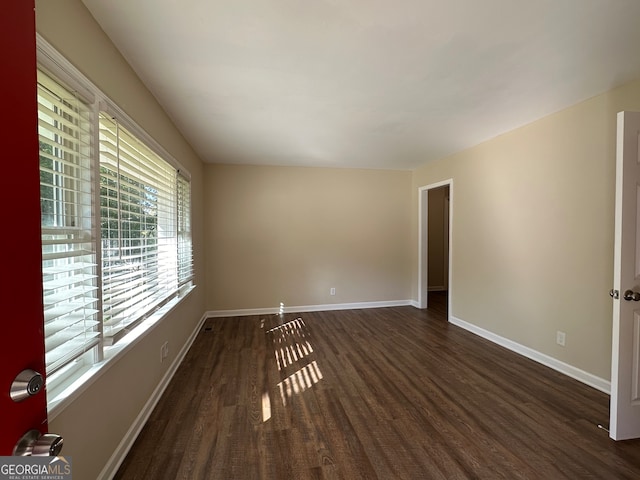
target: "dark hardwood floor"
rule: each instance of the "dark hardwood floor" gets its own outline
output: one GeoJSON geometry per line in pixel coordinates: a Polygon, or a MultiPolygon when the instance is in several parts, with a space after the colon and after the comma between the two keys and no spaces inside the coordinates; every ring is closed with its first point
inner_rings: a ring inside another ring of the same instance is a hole
{"type": "Polygon", "coordinates": [[[428,292],[427,303],[430,314],[441,314],[443,320],[447,318],[448,300],[448,293],[445,291],[432,291],[428,292]]]}
{"type": "Polygon", "coordinates": [[[410,307],[208,319],[175,376],[116,475],[115,479],[346,479],[634,479],[640,478],[640,441],[613,442],[599,425],[608,425],[608,396],[543,366],[515,354],[448,323],[435,301],[426,312],[410,307]]]}

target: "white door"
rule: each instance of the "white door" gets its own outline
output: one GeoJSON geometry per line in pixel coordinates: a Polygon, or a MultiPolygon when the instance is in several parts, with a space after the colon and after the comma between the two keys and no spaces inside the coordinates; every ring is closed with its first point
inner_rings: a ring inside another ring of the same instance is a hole
{"type": "Polygon", "coordinates": [[[640,112],[619,112],[617,118],[616,190],[615,213],[614,288],[611,293],[613,297],[613,327],[610,417],[610,437],[615,440],[621,440],[640,437],[640,149],[640,112]]]}

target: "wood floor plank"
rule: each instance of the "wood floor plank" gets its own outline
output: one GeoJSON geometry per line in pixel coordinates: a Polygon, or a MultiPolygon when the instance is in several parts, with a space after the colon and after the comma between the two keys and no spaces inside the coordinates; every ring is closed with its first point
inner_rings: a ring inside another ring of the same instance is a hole
{"type": "Polygon", "coordinates": [[[446,322],[446,296],[433,293],[427,310],[404,307],[208,319],[164,394],[114,478],[119,479],[258,479],[273,480],[338,479],[350,480],[441,479],[640,479],[640,440],[613,442],[602,427],[608,420],[609,396],[446,322]]]}

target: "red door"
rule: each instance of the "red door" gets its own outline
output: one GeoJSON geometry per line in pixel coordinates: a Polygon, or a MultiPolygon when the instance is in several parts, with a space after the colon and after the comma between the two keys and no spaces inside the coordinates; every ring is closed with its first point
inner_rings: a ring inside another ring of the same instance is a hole
{"type": "Polygon", "coordinates": [[[28,368],[44,375],[44,354],[39,189],[39,164],[37,126],[35,12],[35,0],[10,0],[4,2],[0,19],[0,41],[3,65],[2,82],[4,90],[1,120],[3,185],[0,189],[2,210],[2,252],[4,256],[2,271],[0,338],[0,456],[11,456],[15,444],[27,431],[35,429],[45,434],[47,429],[47,415],[45,389],[19,402],[12,400],[11,387],[17,375],[28,368]]]}

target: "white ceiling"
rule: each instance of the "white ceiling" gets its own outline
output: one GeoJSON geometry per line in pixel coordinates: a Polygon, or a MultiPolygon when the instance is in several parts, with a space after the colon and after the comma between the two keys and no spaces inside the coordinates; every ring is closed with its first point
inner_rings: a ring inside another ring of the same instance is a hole
{"type": "Polygon", "coordinates": [[[231,163],[409,169],[479,143],[640,76],[640,0],[82,0],[86,6],[204,161],[215,163],[231,163]]]}

